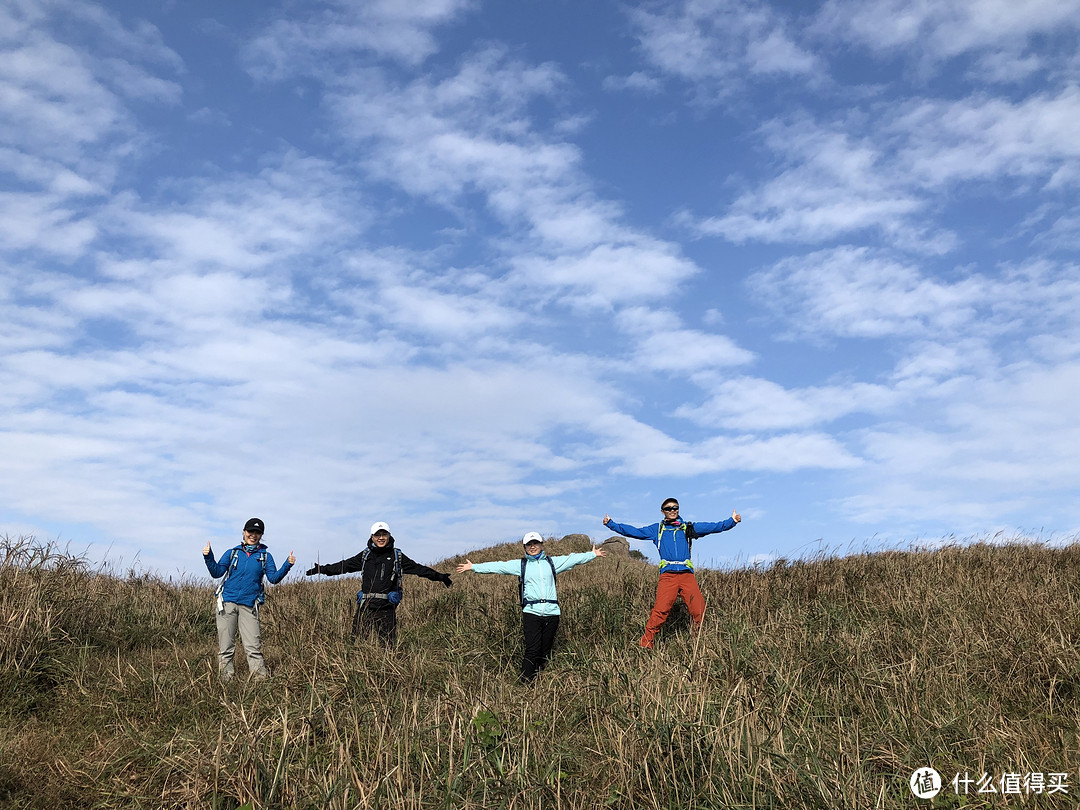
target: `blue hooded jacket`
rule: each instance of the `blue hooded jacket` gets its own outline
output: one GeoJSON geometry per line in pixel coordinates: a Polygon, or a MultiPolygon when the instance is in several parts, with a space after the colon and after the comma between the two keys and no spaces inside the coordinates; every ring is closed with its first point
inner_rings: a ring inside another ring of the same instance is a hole
{"type": "MultiPolygon", "coordinates": [[[[693,570],[690,551],[690,545],[685,536],[685,523],[680,519],[672,523],[666,521],[639,528],[610,521],[606,524],[608,528],[624,536],[652,542],[657,548],[659,554],[661,571],[667,573],[679,573],[693,570]]],[[[737,524],[732,517],[720,522],[693,522],[694,531],[699,536],[730,530],[737,524]]]]}
{"type": "Polygon", "coordinates": [[[260,543],[253,552],[246,552],[242,543],[227,551],[216,563],[213,557],[213,552],[204,556],[204,561],[211,576],[216,579],[225,575],[232,563],[233,551],[236,551],[236,567],[227,577],[221,597],[224,602],[232,602],[250,607],[261,604],[265,598],[263,583],[263,565],[260,559],[262,554],[266,554],[265,567],[266,580],[273,584],[280,582],[293,566],[287,561],[279,570],[265,544],[260,543]]]}

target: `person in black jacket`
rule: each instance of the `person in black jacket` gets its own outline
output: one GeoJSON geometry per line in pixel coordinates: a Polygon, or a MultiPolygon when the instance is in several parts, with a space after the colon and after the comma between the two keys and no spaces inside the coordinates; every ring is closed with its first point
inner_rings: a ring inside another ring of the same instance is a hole
{"type": "Polygon", "coordinates": [[[442,582],[448,588],[452,583],[450,576],[415,562],[395,548],[393,537],[386,522],[377,522],[372,525],[366,549],[350,558],[334,563],[314,566],[306,572],[307,577],[319,574],[330,576],[360,572],[361,578],[352,628],[352,638],[373,628],[381,640],[390,646],[396,643],[396,609],[402,598],[402,580],[404,574],[416,575],[434,581],[442,582]]]}

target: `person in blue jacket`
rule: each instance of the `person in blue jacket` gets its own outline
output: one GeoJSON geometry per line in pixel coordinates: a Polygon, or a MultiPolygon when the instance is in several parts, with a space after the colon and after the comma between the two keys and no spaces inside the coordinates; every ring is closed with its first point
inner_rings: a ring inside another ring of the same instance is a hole
{"type": "Polygon", "coordinates": [[[223,579],[217,590],[217,624],[219,648],[218,660],[220,677],[228,681],[234,674],[235,640],[238,628],[246,653],[250,677],[264,678],[269,674],[262,655],[259,613],[259,607],[265,599],[263,578],[275,585],[284,578],[296,561],[295,555],[290,551],[287,562],[278,570],[272,556],[262,542],[265,526],[260,518],[251,518],[244,526],[242,543],[227,551],[218,561],[214,560],[210,542],[203,549],[204,561],[211,577],[223,579]]]}
{"type": "Polygon", "coordinates": [[[518,576],[523,622],[524,650],[520,678],[523,683],[531,683],[549,659],[561,614],[556,588],[556,574],[606,555],[606,551],[598,547],[586,552],[550,557],[544,553],[542,536],[536,532],[529,532],[523,536],[524,558],[507,561],[472,564],[468,559],[456,567],[457,573],[472,571],[482,574],[492,573],[518,576]]]}
{"type": "Polygon", "coordinates": [[[647,650],[653,648],[656,634],[667,618],[678,596],[682,595],[690,613],[695,631],[699,628],[703,619],[705,602],[693,572],[691,546],[693,538],[732,529],[741,521],[741,516],[734,509],[731,517],[721,522],[685,522],[680,518],[678,501],[674,498],[666,498],[661,505],[663,518],[661,522],[642,528],[616,523],[606,514],[603,520],[605,526],[625,537],[652,542],[657,548],[660,559],[660,574],[655,602],[639,645],[647,650]]]}

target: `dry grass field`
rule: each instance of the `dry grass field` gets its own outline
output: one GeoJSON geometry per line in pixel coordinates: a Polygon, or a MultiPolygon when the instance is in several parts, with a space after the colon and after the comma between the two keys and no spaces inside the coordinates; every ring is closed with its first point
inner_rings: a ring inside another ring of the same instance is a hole
{"type": "MultiPolygon", "coordinates": [[[[400,644],[393,650],[347,638],[355,579],[305,579],[296,571],[269,592],[263,615],[263,647],[274,675],[262,682],[218,682],[211,580],[178,583],[103,572],[51,545],[5,538],[0,545],[0,807],[9,808],[582,808],[768,808],[1077,807],[1080,792],[1080,545],[1052,548],[1036,542],[972,543],[931,550],[858,554],[698,574],[708,605],[704,628],[692,636],[684,608],[669,621],[652,653],[635,647],[655,591],[657,568],[639,560],[607,557],[559,576],[563,620],[552,663],[532,687],[519,686],[520,615],[514,577],[455,575],[453,589],[409,577],[399,617],[400,644]],[[949,783],[934,800],[916,800],[907,783],[914,769],[933,764],[947,782],[956,774],[996,776],[999,792],[959,795],[949,783]],[[1067,790],[1002,791],[1006,775],[1067,773],[1067,790]]],[[[517,544],[470,553],[473,562],[520,556],[517,544]]],[[[549,554],[585,550],[583,540],[548,543],[549,554]]],[[[435,566],[451,572],[458,557],[435,566]]],[[[238,649],[238,676],[247,672],[238,649]]]]}

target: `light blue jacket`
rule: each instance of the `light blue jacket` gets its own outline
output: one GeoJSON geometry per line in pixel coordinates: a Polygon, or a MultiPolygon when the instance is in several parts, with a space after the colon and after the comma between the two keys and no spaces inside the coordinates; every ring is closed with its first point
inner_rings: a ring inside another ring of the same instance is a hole
{"type": "MultiPolygon", "coordinates": [[[[542,551],[536,557],[528,556],[525,568],[525,600],[551,600],[523,607],[523,612],[541,616],[552,616],[561,615],[560,606],[554,602],[557,598],[556,587],[551,567],[544,552],[542,551]]],[[[515,560],[472,564],[472,571],[482,574],[504,574],[518,577],[521,573],[521,558],[515,560]]],[[[595,554],[591,551],[551,557],[557,574],[595,559],[595,554]]]]}

